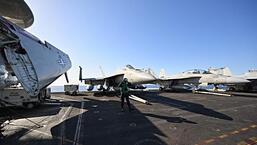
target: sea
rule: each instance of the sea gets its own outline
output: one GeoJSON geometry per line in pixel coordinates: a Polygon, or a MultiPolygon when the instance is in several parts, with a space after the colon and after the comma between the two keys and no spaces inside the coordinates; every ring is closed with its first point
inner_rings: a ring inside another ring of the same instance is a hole
{"type": "MultiPolygon", "coordinates": [[[[64,92],[64,86],[50,86],[51,90],[51,92],[64,92]]],[[[87,91],[88,85],[79,85],[79,91],[87,91]]],[[[146,84],[143,86],[146,86],[148,88],[159,88],[159,85],[150,84],[146,84]]],[[[98,88],[94,87],[93,91],[97,91],[97,89],[98,88]]]]}

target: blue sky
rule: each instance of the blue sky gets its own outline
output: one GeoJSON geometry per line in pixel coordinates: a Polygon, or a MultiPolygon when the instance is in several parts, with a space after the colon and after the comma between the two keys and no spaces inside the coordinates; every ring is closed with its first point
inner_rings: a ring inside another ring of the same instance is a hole
{"type": "MultiPolygon", "coordinates": [[[[241,74],[249,69],[257,68],[257,0],[78,0],[74,1],[68,0],[25,0],[31,8],[34,14],[35,20],[34,24],[27,30],[42,40],[46,40],[58,48],[69,54],[73,64],[72,69],[68,72],[71,80],[74,84],[78,82],[78,66],[80,65],[85,69],[84,76],[90,77],[97,76],[101,76],[99,65],[101,65],[104,71],[108,74],[125,65],[130,64],[138,68],[146,68],[151,67],[158,75],[161,68],[164,68],[168,74],[172,74],[194,68],[206,69],[211,66],[218,67],[229,66],[234,74],[241,74]]],[[[65,81],[63,76],[53,84],[61,84],[65,81]]]]}

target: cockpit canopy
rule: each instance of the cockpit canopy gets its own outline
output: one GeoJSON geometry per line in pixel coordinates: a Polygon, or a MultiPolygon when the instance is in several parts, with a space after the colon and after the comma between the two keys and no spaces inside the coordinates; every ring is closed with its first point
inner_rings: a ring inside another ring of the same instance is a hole
{"type": "Polygon", "coordinates": [[[126,68],[131,69],[136,69],[134,67],[128,64],[127,66],[126,64],[126,68]]]}
{"type": "Polygon", "coordinates": [[[257,69],[252,69],[247,71],[250,73],[257,73],[257,69]]]}
{"type": "Polygon", "coordinates": [[[133,70],[139,72],[147,72],[147,70],[143,69],[137,69],[133,67],[134,66],[127,64],[129,65],[126,65],[124,69],[127,70],[133,70]]]}
{"type": "Polygon", "coordinates": [[[197,69],[192,69],[194,70],[189,70],[182,73],[184,74],[211,74],[211,73],[205,70],[197,69]]]}

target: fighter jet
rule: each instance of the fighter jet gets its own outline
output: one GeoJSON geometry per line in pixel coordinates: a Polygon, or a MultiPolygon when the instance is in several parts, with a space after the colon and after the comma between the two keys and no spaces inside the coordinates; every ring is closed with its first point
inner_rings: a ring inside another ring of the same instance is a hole
{"type": "Polygon", "coordinates": [[[0,88],[4,88],[14,84],[21,83],[22,87],[26,90],[29,95],[34,96],[38,95],[41,89],[46,87],[63,74],[67,72],[71,67],[71,62],[69,56],[46,41],[42,43],[42,41],[22,28],[30,26],[33,22],[33,16],[29,8],[23,0],[0,0],[0,14],[6,17],[0,16],[0,88]],[[16,23],[8,21],[11,20],[16,23]]]}
{"type": "Polygon", "coordinates": [[[186,71],[172,76],[166,77],[164,72],[163,70],[160,74],[159,84],[161,85],[161,89],[167,89],[165,88],[174,89],[190,89],[190,90],[194,89],[198,89],[200,85],[204,85],[206,86],[210,84],[214,85],[217,90],[217,88],[218,85],[223,84],[221,85],[228,84],[244,84],[249,82],[248,80],[238,77],[227,76],[215,74],[213,74],[207,71],[198,69],[194,69],[192,70],[186,71]]]}
{"type": "Polygon", "coordinates": [[[257,70],[247,70],[249,71],[245,73],[240,75],[233,75],[229,68],[228,67],[224,67],[218,68],[211,67],[207,70],[212,73],[217,74],[228,76],[238,77],[250,81],[250,83],[240,85],[236,84],[233,84],[229,86],[230,88],[230,90],[234,90],[249,91],[257,90],[257,70]]]}
{"type": "Polygon", "coordinates": [[[108,91],[111,87],[115,89],[115,87],[118,87],[121,82],[122,82],[124,78],[127,78],[129,83],[129,87],[135,89],[143,89],[145,88],[142,84],[150,83],[155,81],[156,79],[156,77],[150,73],[142,69],[136,69],[130,65],[125,65],[127,66],[120,70],[119,70],[114,74],[110,76],[99,78],[82,78],[82,68],[80,67],[79,81],[84,81],[85,84],[89,84],[88,91],[92,91],[95,85],[96,86],[98,90],[108,91]]]}
{"type": "Polygon", "coordinates": [[[228,67],[223,67],[217,68],[213,67],[209,67],[208,70],[208,72],[215,74],[223,75],[228,76],[232,76],[232,73],[228,67]]]}

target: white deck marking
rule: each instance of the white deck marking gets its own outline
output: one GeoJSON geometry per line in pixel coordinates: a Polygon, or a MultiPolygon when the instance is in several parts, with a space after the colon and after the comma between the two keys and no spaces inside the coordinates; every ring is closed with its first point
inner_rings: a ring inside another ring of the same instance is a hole
{"type": "Polygon", "coordinates": [[[84,102],[81,103],[80,113],[78,119],[77,125],[76,128],[76,132],[75,133],[73,145],[78,145],[79,144],[80,136],[81,123],[82,117],[84,111],[83,107],[84,109],[84,102]]]}
{"type": "Polygon", "coordinates": [[[65,112],[61,118],[58,124],[61,124],[60,136],[61,140],[60,139],[59,145],[62,145],[63,143],[64,140],[65,142],[65,124],[64,120],[67,118],[67,114],[69,113],[72,108],[72,104],[71,106],[69,106],[67,110],[65,112]]]}
{"type": "Polygon", "coordinates": [[[72,107],[73,106],[69,106],[68,108],[63,115],[60,120],[58,124],[64,121],[64,120],[67,115],[69,111],[70,113],[70,111],[72,107]]]}

